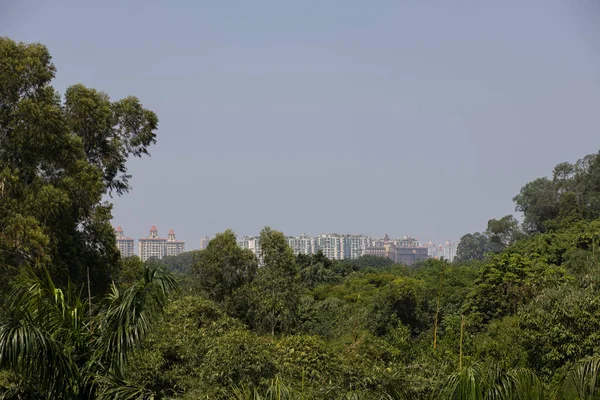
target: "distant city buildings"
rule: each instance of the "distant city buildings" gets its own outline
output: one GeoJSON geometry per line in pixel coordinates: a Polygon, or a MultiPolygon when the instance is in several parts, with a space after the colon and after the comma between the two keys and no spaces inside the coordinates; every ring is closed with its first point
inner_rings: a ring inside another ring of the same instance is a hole
{"type": "Polygon", "coordinates": [[[204,236],[204,237],[200,239],[200,244],[199,249],[202,250],[207,248],[210,241],[210,237],[208,236],[204,236]]]}
{"type": "Polygon", "coordinates": [[[396,263],[410,266],[416,263],[416,262],[426,260],[428,257],[428,250],[425,246],[421,246],[420,242],[416,239],[405,236],[402,238],[390,239],[388,235],[386,234],[383,239],[374,241],[373,245],[367,248],[365,254],[389,258],[396,263]]]}
{"type": "MultiPolygon", "coordinates": [[[[455,249],[449,241],[441,248],[439,257],[437,247],[430,242],[423,246],[418,239],[406,236],[399,238],[390,239],[388,235],[381,239],[377,239],[364,235],[340,234],[335,233],[323,234],[313,237],[303,233],[299,236],[287,236],[286,241],[295,254],[303,254],[310,255],[322,251],[327,258],[338,260],[355,259],[365,255],[372,255],[390,258],[396,263],[400,263],[409,266],[428,258],[443,258],[451,261],[454,257],[455,249]]],[[[239,246],[253,252],[260,260],[260,236],[244,236],[237,241],[239,246]]]]}
{"type": "MultiPolygon", "coordinates": [[[[148,237],[138,239],[138,250],[137,254],[143,262],[151,258],[161,259],[166,256],[176,255],[185,251],[185,242],[177,239],[173,229],[169,230],[167,238],[160,238],[156,226],[152,225],[148,237]]],[[[122,257],[129,257],[135,255],[134,248],[134,239],[125,237],[122,227],[118,226],[115,230],[117,245],[122,257]]]]}
{"type": "MultiPolygon", "coordinates": [[[[435,245],[430,241],[422,245],[418,239],[407,236],[400,238],[390,238],[387,234],[382,238],[373,238],[369,236],[357,234],[344,234],[330,233],[313,236],[303,233],[298,236],[286,236],[287,243],[296,255],[300,254],[311,255],[321,251],[328,258],[336,260],[355,259],[365,255],[371,255],[389,258],[395,262],[410,266],[427,258],[442,259],[452,261],[456,254],[457,244],[447,240],[443,245],[435,245]]],[[[166,238],[159,237],[157,228],[153,224],[148,237],[139,239],[137,255],[144,261],[150,258],[161,259],[166,256],[176,255],[185,251],[185,242],[176,239],[175,231],[170,229],[166,238]]],[[[134,239],[125,237],[123,230],[120,226],[115,229],[117,245],[123,257],[128,257],[134,255],[134,239]]],[[[241,248],[248,249],[261,260],[260,236],[246,235],[236,241],[241,248]]],[[[200,250],[207,248],[211,237],[205,236],[200,239],[199,246],[200,250]]]]}
{"type": "Polygon", "coordinates": [[[455,259],[458,244],[448,240],[442,245],[434,245],[430,240],[425,246],[428,250],[428,257],[436,259],[444,259],[451,262],[455,259]]]}
{"type": "Polygon", "coordinates": [[[171,228],[168,233],[166,244],[166,256],[172,256],[180,254],[185,251],[185,242],[176,239],[175,231],[171,228]]]}
{"type": "Polygon", "coordinates": [[[152,225],[149,232],[149,236],[145,238],[138,239],[138,254],[142,261],[145,261],[150,258],[161,259],[166,255],[166,238],[160,238],[158,235],[158,231],[155,225],[152,225]]]}
{"type": "Polygon", "coordinates": [[[290,236],[287,237],[288,244],[293,250],[295,254],[303,254],[308,255],[317,253],[317,248],[316,239],[304,233],[300,234],[302,235],[296,237],[290,236]]]}
{"type": "Polygon", "coordinates": [[[317,236],[316,241],[317,246],[317,250],[321,250],[326,257],[330,259],[342,260],[350,257],[346,253],[346,239],[344,235],[334,234],[323,234],[317,236]]]}
{"type": "Polygon", "coordinates": [[[134,239],[130,238],[124,236],[124,232],[121,226],[118,226],[115,231],[117,246],[120,252],[122,257],[130,257],[135,255],[134,250],[134,239]]]}
{"type": "Polygon", "coordinates": [[[260,261],[262,256],[260,245],[260,236],[244,236],[237,242],[238,246],[244,249],[247,249],[253,252],[260,261]]]}

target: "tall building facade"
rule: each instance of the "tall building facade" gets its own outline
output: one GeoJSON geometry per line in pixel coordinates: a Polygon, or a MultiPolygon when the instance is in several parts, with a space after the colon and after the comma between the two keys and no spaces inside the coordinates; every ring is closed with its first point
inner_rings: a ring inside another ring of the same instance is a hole
{"type": "Polygon", "coordinates": [[[361,235],[347,235],[345,243],[346,247],[345,251],[347,256],[344,258],[354,259],[358,258],[366,254],[367,248],[371,247],[373,242],[372,238],[367,236],[361,235]]]}
{"type": "Polygon", "coordinates": [[[155,225],[152,225],[149,232],[149,236],[145,238],[138,239],[138,254],[142,261],[146,261],[150,258],[162,259],[166,254],[166,243],[167,239],[158,237],[158,231],[155,225]]]}
{"type": "Polygon", "coordinates": [[[200,239],[200,244],[199,249],[202,250],[207,248],[210,241],[210,237],[208,236],[204,236],[204,237],[200,239]]]}
{"type": "Polygon", "coordinates": [[[175,231],[171,228],[168,233],[167,239],[165,243],[166,247],[165,252],[166,256],[172,256],[177,255],[185,251],[185,242],[176,239],[175,231]]]}
{"type": "Polygon", "coordinates": [[[151,258],[161,259],[166,256],[170,256],[177,255],[185,251],[185,242],[177,239],[174,230],[170,229],[166,238],[159,237],[157,229],[155,225],[152,225],[148,237],[138,239],[138,254],[142,261],[145,261],[151,258]]]}
{"type": "Polygon", "coordinates": [[[244,236],[237,242],[239,247],[250,250],[260,261],[262,258],[262,254],[260,246],[260,236],[244,236]]]}
{"type": "Polygon", "coordinates": [[[454,242],[448,240],[442,245],[436,245],[429,241],[425,246],[428,250],[428,254],[429,258],[439,259],[443,259],[452,262],[456,256],[457,244],[454,242]]]}
{"type": "Polygon", "coordinates": [[[317,253],[317,247],[315,238],[308,235],[303,232],[300,236],[294,237],[290,236],[286,238],[288,242],[288,244],[292,249],[296,255],[301,254],[309,255],[317,253]]]}
{"type": "Polygon", "coordinates": [[[134,239],[130,238],[124,236],[124,232],[121,226],[118,226],[115,230],[117,248],[118,248],[122,257],[130,257],[135,255],[134,248],[134,239]]]}
{"type": "Polygon", "coordinates": [[[416,263],[416,262],[426,260],[428,257],[428,248],[425,246],[421,246],[420,242],[416,239],[405,236],[402,238],[390,239],[387,233],[384,238],[381,240],[374,241],[373,245],[366,249],[366,254],[389,258],[393,260],[396,263],[410,266],[416,263]]]}
{"type": "Polygon", "coordinates": [[[324,234],[318,235],[316,239],[317,249],[322,251],[325,256],[330,259],[342,260],[346,258],[346,254],[345,250],[346,246],[346,239],[345,235],[340,235],[335,233],[333,234],[324,234]]]}

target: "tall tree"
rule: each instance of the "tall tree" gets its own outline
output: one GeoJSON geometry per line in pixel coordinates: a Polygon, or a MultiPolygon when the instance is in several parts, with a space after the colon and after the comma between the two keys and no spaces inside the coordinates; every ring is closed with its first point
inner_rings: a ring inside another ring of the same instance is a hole
{"type": "Polygon", "coordinates": [[[149,146],[154,143],[158,120],[154,113],[144,108],[136,98],[130,97],[112,103],[107,94],[78,85],[67,88],[64,104],[60,96],[50,84],[56,71],[48,51],[44,45],[17,43],[7,38],[0,38],[0,233],[0,268],[4,272],[17,270],[24,265],[45,264],[58,284],[64,285],[69,279],[78,284],[86,281],[88,268],[93,291],[106,291],[115,271],[119,257],[111,224],[111,204],[102,201],[103,195],[110,193],[123,194],[130,189],[126,163],[128,157],[137,157],[147,154],[149,146]]]}
{"type": "Polygon", "coordinates": [[[507,215],[497,220],[493,219],[489,220],[486,233],[489,239],[490,247],[490,251],[498,252],[511,245],[524,236],[520,228],[519,223],[513,215],[507,215]]]}
{"type": "Polygon", "coordinates": [[[483,260],[486,252],[489,250],[489,240],[486,234],[475,232],[475,233],[462,236],[457,247],[455,262],[463,262],[475,260],[483,260]]]}
{"type": "Polygon", "coordinates": [[[236,236],[230,229],[222,233],[217,234],[215,238],[210,241],[206,249],[197,253],[195,262],[192,268],[198,288],[212,300],[222,302],[236,290],[252,281],[255,277],[259,262],[250,250],[240,248],[237,244],[236,236]]]}
{"type": "Polygon", "coordinates": [[[246,320],[260,331],[272,334],[289,331],[296,323],[300,298],[300,286],[293,251],[288,245],[283,233],[273,230],[269,227],[265,227],[260,234],[260,244],[262,255],[262,266],[259,270],[256,278],[253,283],[246,288],[245,295],[249,305],[249,309],[246,315],[246,320]]]}

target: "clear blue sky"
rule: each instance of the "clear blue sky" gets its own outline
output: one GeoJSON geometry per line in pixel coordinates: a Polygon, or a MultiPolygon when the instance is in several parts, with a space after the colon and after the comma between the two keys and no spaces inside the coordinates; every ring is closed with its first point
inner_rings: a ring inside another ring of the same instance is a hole
{"type": "Polygon", "coordinates": [[[0,35],[27,42],[38,41],[48,45],[58,70],[55,86],[61,91],[76,82],[105,91],[114,99],[134,94],[160,117],[158,144],[151,150],[152,157],[130,163],[134,191],[114,201],[114,222],[134,238],[145,236],[153,223],[164,236],[170,227],[194,249],[200,237],[232,227],[239,235],[256,233],[267,224],[288,234],[338,232],[415,236],[424,241],[458,240],[463,233],[484,229],[488,219],[513,212],[512,198],[526,181],[550,174],[555,163],[571,161],[600,149],[600,30],[594,26],[600,18],[598,3],[549,0],[460,1],[274,1],[49,1],[5,0],[0,2],[0,35]]]}

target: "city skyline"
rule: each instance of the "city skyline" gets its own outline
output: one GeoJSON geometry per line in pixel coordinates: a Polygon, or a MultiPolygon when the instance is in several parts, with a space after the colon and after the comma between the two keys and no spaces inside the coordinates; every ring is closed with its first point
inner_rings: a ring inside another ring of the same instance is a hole
{"type": "MultiPolygon", "coordinates": [[[[447,239],[443,244],[436,244],[431,241],[424,242],[415,237],[406,235],[390,237],[386,232],[383,236],[348,233],[323,233],[315,235],[304,233],[295,236],[282,232],[295,254],[315,254],[320,250],[327,258],[340,260],[347,259],[355,259],[365,255],[376,255],[390,258],[397,262],[409,265],[419,260],[427,258],[442,258],[452,261],[456,253],[458,242],[447,239]],[[402,249],[419,249],[419,251],[406,252],[402,249]]],[[[137,252],[133,251],[135,239],[125,237],[123,228],[119,225],[114,229],[117,241],[117,246],[124,258],[135,254],[145,261],[152,257],[160,259],[170,255],[176,255],[186,251],[199,250],[205,249],[214,236],[201,236],[198,242],[199,246],[186,249],[185,241],[177,240],[173,228],[169,230],[167,238],[161,238],[155,225],[151,226],[148,236],[138,238],[137,252]]],[[[260,260],[261,256],[259,234],[247,235],[236,235],[237,242],[240,247],[251,250],[260,260]]]]}
{"type": "Polygon", "coordinates": [[[487,220],[515,212],[512,199],[526,182],[549,174],[557,163],[576,160],[596,143],[598,115],[595,105],[600,103],[600,60],[591,13],[578,13],[563,0],[507,1],[492,7],[483,2],[409,2],[387,1],[351,5],[341,2],[251,2],[232,6],[225,2],[149,3],[136,1],[128,5],[112,0],[96,4],[61,0],[57,2],[1,2],[0,34],[25,42],[43,41],[49,48],[58,72],[53,84],[61,94],[69,84],[78,83],[109,93],[113,101],[133,94],[160,118],[157,144],[148,149],[152,157],[127,161],[133,190],[125,196],[112,198],[114,221],[136,238],[146,234],[148,221],[162,227],[176,226],[179,237],[197,248],[199,236],[231,229],[242,235],[260,231],[264,225],[289,233],[363,230],[368,235],[409,233],[425,241],[440,242],[485,229],[487,220]],[[128,7],[141,12],[132,20],[128,7]]]}
{"type": "MultiPolygon", "coordinates": [[[[458,243],[461,238],[447,238],[436,240],[429,238],[440,235],[429,235],[424,238],[417,235],[408,234],[404,233],[400,234],[394,233],[388,233],[392,230],[373,234],[361,232],[355,232],[329,231],[316,233],[310,232],[293,232],[289,233],[273,226],[269,226],[273,229],[281,232],[287,237],[298,237],[302,235],[306,235],[312,237],[316,237],[320,235],[327,235],[336,234],[343,235],[366,236],[374,238],[382,238],[387,234],[390,238],[399,239],[405,237],[413,238],[418,240],[423,244],[430,242],[437,245],[443,244],[447,241],[458,243]]],[[[185,238],[178,236],[182,241],[186,243],[186,251],[202,249],[201,243],[206,238],[212,240],[216,234],[223,233],[226,229],[220,231],[211,233],[205,232],[201,232],[191,238],[185,238]]],[[[264,226],[255,231],[247,233],[240,233],[233,229],[232,230],[238,239],[244,237],[259,236],[260,231],[264,226]]],[[[127,229],[128,234],[131,238],[145,238],[144,233],[129,234],[130,230],[127,229]]],[[[125,230],[124,225],[112,223],[115,230],[119,228],[125,230]]],[[[155,224],[149,225],[156,227],[161,225],[155,224]]],[[[143,232],[148,233],[148,227],[143,232]]],[[[170,226],[168,223],[164,226],[170,226]]]]}

